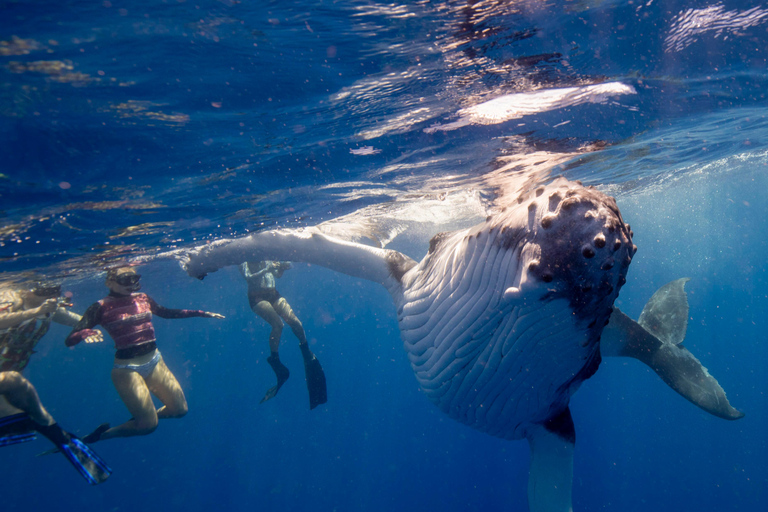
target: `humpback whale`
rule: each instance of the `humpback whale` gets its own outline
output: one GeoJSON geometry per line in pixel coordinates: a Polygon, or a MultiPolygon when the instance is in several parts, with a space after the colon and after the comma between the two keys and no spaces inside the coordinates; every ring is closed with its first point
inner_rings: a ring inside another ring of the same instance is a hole
{"type": "Polygon", "coordinates": [[[637,249],[614,199],[592,187],[560,178],[522,193],[503,210],[471,228],[433,236],[427,254],[418,262],[399,252],[333,238],[316,228],[284,229],[258,232],[243,238],[218,241],[186,251],[179,256],[187,274],[199,278],[222,267],[256,259],[287,260],[311,263],[386,286],[394,301],[403,344],[420,387],[431,402],[455,420],[489,434],[510,440],[527,439],[530,449],[528,493],[529,509],[534,512],[570,512],[575,433],[568,402],[584,380],[595,374],[603,355],[635,357],[648,365],[676,391],[712,414],[732,420],[743,415],[729,404],[721,387],[681,343],[686,334],[688,307],[681,279],[664,287],[651,299],[637,322],[613,307],[637,249]]]}

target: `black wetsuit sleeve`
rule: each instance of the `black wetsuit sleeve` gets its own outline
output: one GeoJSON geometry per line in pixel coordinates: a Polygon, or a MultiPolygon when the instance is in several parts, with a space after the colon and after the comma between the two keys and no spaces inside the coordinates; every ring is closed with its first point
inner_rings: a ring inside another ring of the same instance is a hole
{"type": "Polygon", "coordinates": [[[98,302],[93,304],[87,309],[78,323],[74,327],[72,331],[65,340],[65,344],[68,346],[74,346],[88,336],[94,334],[93,328],[100,323],[101,315],[101,306],[98,302]]]}
{"type": "Polygon", "coordinates": [[[147,296],[148,301],[150,305],[153,314],[166,319],[176,319],[196,317],[208,317],[209,313],[205,311],[199,310],[175,309],[166,308],[158,304],[151,298],[147,296]]]}

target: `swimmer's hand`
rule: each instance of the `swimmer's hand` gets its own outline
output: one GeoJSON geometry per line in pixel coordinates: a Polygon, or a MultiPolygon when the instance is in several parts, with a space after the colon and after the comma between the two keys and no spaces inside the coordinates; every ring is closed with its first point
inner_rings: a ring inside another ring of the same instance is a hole
{"type": "Polygon", "coordinates": [[[105,341],[104,340],[103,334],[100,330],[96,329],[92,330],[92,334],[89,335],[84,338],[83,341],[88,344],[93,343],[97,343],[105,341]]]}
{"type": "Polygon", "coordinates": [[[205,312],[205,316],[209,318],[224,319],[225,317],[226,316],[217,313],[209,312],[205,312]]]}
{"type": "Polygon", "coordinates": [[[72,303],[70,298],[66,297],[58,297],[57,299],[59,307],[71,307],[75,304],[72,303]]]}
{"type": "Polygon", "coordinates": [[[54,298],[51,298],[44,301],[37,309],[35,316],[48,316],[53,313],[57,310],[59,306],[58,299],[54,298]]]}

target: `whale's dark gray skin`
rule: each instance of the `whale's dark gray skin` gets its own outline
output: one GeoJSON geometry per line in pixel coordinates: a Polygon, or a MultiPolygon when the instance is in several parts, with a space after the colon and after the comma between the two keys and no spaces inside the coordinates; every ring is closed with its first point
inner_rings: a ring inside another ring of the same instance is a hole
{"type": "MultiPolygon", "coordinates": [[[[528,491],[529,509],[535,512],[571,511],[574,427],[568,406],[571,395],[597,370],[601,359],[601,339],[635,252],[630,227],[625,224],[614,199],[594,189],[561,178],[519,196],[507,209],[472,228],[435,235],[425,256],[419,263],[399,252],[333,239],[312,228],[260,232],[241,239],[219,241],[185,252],[181,261],[188,274],[200,278],[221,267],[257,259],[287,260],[308,262],[385,285],[395,302],[402,339],[417,380],[427,397],[451,418],[498,437],[528,440],[531,450],[528,491]]],[[[712,407],[709,397],[727,399],[713,378],[695,380],[706,372],[695,358],[667,354],[669,342],[657,339],[658,334],[674,332],[679,337],[679,327],[656,326],[649,329],[650,323],[667,321],[660,305],[642,326],[623,315],[611,331],[610,353],[639,357],[687,399],[722,417],[723,407],[712,407]]]]}

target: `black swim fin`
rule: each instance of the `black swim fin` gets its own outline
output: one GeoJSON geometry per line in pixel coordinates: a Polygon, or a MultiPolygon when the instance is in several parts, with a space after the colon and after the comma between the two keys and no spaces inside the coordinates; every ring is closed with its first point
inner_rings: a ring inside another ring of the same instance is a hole
{"type": "MultiPolygon", "coordinates": [[[[79,440],[87,444],[92,444],[100,440],[103,433],[110,429],[110,423],[103,423],[98,426],[94,431],[79,440]]],[[[56,447],[40,453],[36,455],[37,457],[61,452],[60,448],[56,447]]]]}
{"type": "Polygon", "coordinates": [[[310,409],[313,409],[318,406],[327,402],[327,391],[326,380],[324,372],[319,361],[309,348],[307,343],[303,343],[300,347],[304,361],[305,373],[308,391],[309,395],[310,409]]]}
{"type": "Polygon", "coordinates": [[[272,353],[267,360],[276,375],[277,380],[277,384],[268,390],[260,402],[260,404],[274,397],[285,382],[288,380],[290,373],[287,367],[282,364],[279,359],[278,353],[272,353]]]}
{"type": "Polygon", "coordinates": [[[112,471],[100,457],[89,447],[83,442],[75,436],[63,430],[58,424],[55,423],[49,426],[35,425],[35,429],[46,437],[58,447],[61,452],[78,471],[89,484],[94,485],[104,482],[110,475],[112,471]]]}
{"type": "Polygon", "coordinates": [[[102,435],[111,428],[109,423],[102,423],[92,432],[81,439],[84,443],[89,444],[95,443],[100,440],[102,435]]]}

